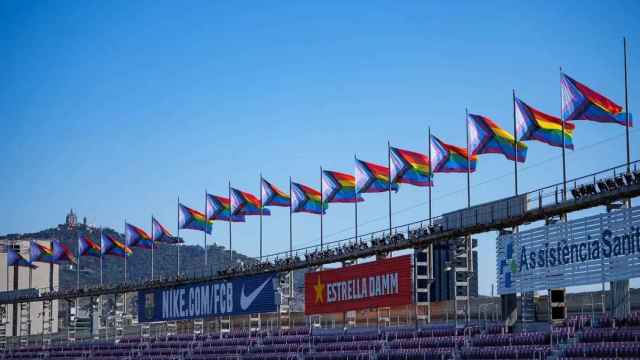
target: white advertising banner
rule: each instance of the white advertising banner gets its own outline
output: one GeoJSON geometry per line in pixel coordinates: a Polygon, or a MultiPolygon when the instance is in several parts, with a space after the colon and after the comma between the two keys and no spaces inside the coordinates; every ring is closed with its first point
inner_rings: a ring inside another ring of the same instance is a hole
{"type": "Polygon", "coordinates": [[[497,272],[498,294],[504,294],[592,284],[640,277],[640,207],[633,207],[571,221],[558,223],[517,233],[498,236],[497,244],[497,272]]]}

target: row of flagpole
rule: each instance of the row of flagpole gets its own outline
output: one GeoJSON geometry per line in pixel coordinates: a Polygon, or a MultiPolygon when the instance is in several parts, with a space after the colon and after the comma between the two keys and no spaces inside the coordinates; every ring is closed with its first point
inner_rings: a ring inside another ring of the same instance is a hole
{"type": "MultiPolygon", "coordinates": [[[[562,154],[562,176],[563,182],[562,201],[566,200],[567,188],[566,160],[566,140],[564,136],[562,136],[562,144],[561,148],[562,154]]],[[[560,119],[562,128],[562,132],[564,135],[566,125],[563,112],[564,106],[563,107],[562,90],[561,86],[560,119]]],[[[562,84],[562,67],[560,67],[560,81],[562,84]]]]}
{"type": "MultiPolygon", "coordinates": [[[[513,153],[514,157],[514,186],[515,194],[518,195],[518,146],[516,112],[516,103],[515,90],[512,91],[513,107],[513,125],[514,129],[513,142],[514,149],[513,153]]],[[[564,107],[561,106],[560,122],[561,124],[561,141],[563,184],[563,200],[566,200],[567,191],[566,188],[566,158],[565,149],[567,146],[565,142],[566,131],[565,126],[565,120],[563,117],[564,107]]],[[[626,39],[624,39],[625,99],[625,118],[627,153],[627,164],[630,163],[629,127],[630,125],[629,120],[627,87],[626,39]]],[[[468,110],[465,110],[466,133],[467,167],[467,207],[471,206],[470,182],[471,164],[470,146],[469,135],[469,117],[468,110]]],[[[389,179],[387,193],[388,191],[389,230],[392,231],[392,199],[391,192],[393,179],[391,179],[391,146],[388,142],[388,163],[389,179]]],[[[263,254],[263,211],[264,205],[263,200],[263,192],[260,188],[260,230],[259,257],[262,258],[263,254]]],[[[357,191],[354,195],[354,230],[356,240],[358,235],[358,202],[355,198],[357,195],[357,191]]],[[[324,229],[323,225],[324,209],[319,212],[320,218],[320,248],[323,249],[324,239],[324,229]]],[[[322,179],[323,171],[321,166],[320,171],[320,188],[321,206],[324,206],[324,187],[322,179]]],[[[429,221],[431,221],[432,215],[432,209],[431,186],[427,186],[429,191],[428,197],[429,207],[429,221]]],[[[229,218],[229,244],[230,260],[232,255],[232,249],[231,218],[229,218]]],[[[290,204],[290,252],[292,249],[292,223],[291,216],[294,211],[290,204]]],[[[432,160],[431,132],[429,127],[429,155],[428,160],[432,160]]],[[[229,198],[231,201],[231,187],[229,183],[229,198]]],[[[289,196],[292,197],[291,184],[291,178],[289,196]]],[[[205,249],[206,247],[206,235],[207,231],[204,231],[205,235],[205,249]]],[[[262,184],[263,177],[261,173],[260,178],[262,184]]]]}
{"type": "MultiPolygon", "coordinates": [[[[627,172],[631,171],[630,170],[631,156],[630,149],[630,137],[629,133],[630,121],[630,112],[628,106],[628,80],[627,57],[627,42],[626,37],[623,38],[624,78],[624,85],[625,117],[625,125],[626,148],[627,172]]],[[[630,207],[630,199],[628,204],[630,207]]]]}
{"type": "MultiPolygon", "coordinates": [[[[356,176],[325,170],[320,166],[320,192],[289,179],[289,192],[288,196],[271,184],[265,190],[266,181],[260,173],[260,198],[233,188],[228,182],[228,198],[217,197],[218,205],[211,204],[209,193],[205,190],[205,212],[200,213],[181,204],[178,196],[177,241],[165,241],[173,236],[152,216],[152,236],[124,221],[125,231],[124,255],[125,259],[125,283],[127,279],[127,258],[131,251],[127,246],[138,246],[151,249],[151,276],[154,280],[154,250],[156,241],[177,244],[177,273],[180,274],[180,229],[191,229],[203,231],[205,254],[204,265],[208,269],[207,235],[210,231],[214,220],[227,219],[229,232],[229,260],[233,261],[232,242],[232,221],[244,221],[246,215],[260,215],[259,258],[263,258],[263,216],[270,215],[267,206],[289,206],[289,252],[293,252],[293,212],[305,212],[320,215],[320,248],[324,248],[324,213],[329,202],[354,203],[354,238],[358,240],[358,202],[363,200],[359,195],[368,192],[383,192],[385,185],[388,198],[389,232],[393,231],[392,214],[392,190],[396,190],[398,184],[403,183],[427,188],[429,223],[432,218],[432,181],[435,172],[467,172],[467,207],[471,207],[471,172],[475,171],[477,154],[500,153],[514,162],[514,191],[518,196],[518,162],[525,162],[527,146],[521,141],[536,140],[561,148],[563,185],[562,199],[566,201],[567,191],[566,156],[565,147],[573,148],[573,143],[567,144],[567,139],[571,139],[574,125],[567,127],[568,121],[588,120],[621,124],[625,126],[627,169],[631,161],[629,131],[631,123],[628,107],[627,60],[626,37],[623,41],[624,57],[624,110],[607,98],[564,74],[560,68],[561,92],[561,102],[559,119],[560,143],[552,138],[558,134],[553,126],[545,128],[544,123],[554,122],[554,117],[534,109],[516,98],[515,88],[512,92],[513,110],[513,135],[509,134],[486,116],[470,114],[465,108],[466,138],[466,150],[443,142],[433,136],[428,128],[428,155],[392,147],[387,141],[387,167],[365,162],[354,156],[356,167],[356,176]],[[160,240],[156,239],[156,225],[162,228],[160,240]],[[331,192],[326,195],[325,178],[331,192]],[[474,132],[473,140],[470,135],[472,128],[474,132]],[[369,185],[363,187],[360,180],[369,185]],[[275,196],[280,197],[277,202],[273,200],[275,196]],[[624,114],[624,121],[618,118],[624,114]],[[135,235],[135,241],[130,238],[135,235]]],[[[77,286],[81,283],[78,265],[77,286]]],[[[103,261],[101,253],[101,285],[103,261]]],[[[78,247],[78,261],[82,255],[78,247]]],[[[100,230],[101,246],[103,236],[100,230]]]]}
{"type": "MultiPolygon", "coordinates": [[[[512,91],[513,109],[513,123],[514,133],[513,137],[514,177],[514,182],[515,194],[518,195],[518,148],[520,143],[517,137],[516,104],[515,90],[512,91]]],[[[565,137],[567,132],[565,125],[566,121],[563,117],[564,107],[561,106],[560,122],[561,124],[561,142],[562,162],[563,184],[563,200],[566,200],[567,191],[566,188],[566,158],[565,149],[567,146],[565,137]]],[[[471,153],[469,137],[469,117],[468,110],[465,110],[466,134],[466,146],[467,154],[466,158],[467,166],[467,207],[471,207],[470,180],[470,173],[473,171],[471,167],[471,157],[476,154],[468,155],[471,153]]],[[[388,142],[388,163],[389,179],[387,193],[388,191],[389,230],[392,231],[392,201],[391,190],[392,184],[391,173],[392,169],[391,165],[391,146],[388,142]]],[[[260,258],[262,258],[263,240],[263,229],[262,210],[264,206],[263,201],[263,195],[261,189],[260,198],[261,205],[260,210],[260,258]]],[[[624,114],[626,119],[625,124],[627,136],[627,163],[630,163],[630,158],[628,128],[630,125],[628,111],[624,114]]],[[[358,232],[358,201],[354,200],[354,224],[355,238],[357,238],[358,232]]],[[[322,250],[324,241],[323,222],[324,209],[319,212],[320,218],[320,246],[322,250]]],[[[624,40],[625,58],[625,110],[628,106],[627,86],[626,79],[626,39],[624,40]]],[[[321,204],[324,204],[324,188],[322,178],[323,170],[320,168],[321,175],[320,180],[320,190],[321,204]]],[[[429,221],[432,217],[431,185],[428,186],[429,221]]],[[[428,160],[432,160],[431,132],[429,127],[429,155],[428,160]]],[[[229,219],[229,243],[231,252],[231,222],[229,219]]],[[[231,198],[231,187],[229,187],[229,198],[231,198]]],[[[292,237],[291,224],[290,225],[290,238],[292,237]]],[[[260,177],[261,183],[263,179],[261,173],[260,177]]],[[[296,212],[292,208],[290,212],[296,212]]]]}

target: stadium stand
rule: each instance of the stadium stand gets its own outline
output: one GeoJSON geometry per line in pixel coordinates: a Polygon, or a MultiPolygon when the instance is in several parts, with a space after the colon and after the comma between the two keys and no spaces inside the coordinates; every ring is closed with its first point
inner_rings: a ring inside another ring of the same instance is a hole
{"type": "Polygon", "coordinates": [[[549,331],[520,332],[510,333],[499,324],[488,324],[484,326],[466,326],[435,325],[419,328],[382,328],[322,329],[296,328],[274,332],[264,330],[255,332],[241,331],[203,335],[177,335],[153,338],[134,336],[122,338],[119,342],[100,340],[39,346],[24,347],[6,351],[0,358],[4,360],[23,359],[50,359],[65,360],[88,359],[117,360],[133,359],[140,360],[165,360],[174,359],[197,360],[213,359],[220,360],[244,359],[297,360],[307,359],[320,360],[367,360],[470,359],[539,359],[640,358],[640,313],[634,313],[629,317],[621,319],[601,318],[594,321],[583,316],[569,319],[561,326],[549,331]]]}
{"type": "Polygon", "coordinates": [[[620,321],[612,321],[608,319],[598,325],[602,327],[584,329],[576,338],[576,343],[565,348],[563,356],[567,358],[640,358],[640,313],[633,313],[631,316],[620,321]]]}
{"type": "MultiPolygon", "coordinates": [[[[510,332],[501,325],[469,326],[432,325],[418,328],[356,328],[343,330],[298,328],[276,331],[235,331],[202,335],[175,335],[159,337],[124,337],[118,341],[96,340],[56,343],[49,345],[32,345],[7,349],[0,355],[0,360],[21,359],[57,359],[61,360],[84,359],[122,360],[127,359],[146,360],[191,359],[281,359],[285,360],[324,359],[347,360],[374,359],[383,360],[452,359],[516,359],[640,358],[640,313],[633,313],[628,317],[617,319],[606,315],[600,318],[585,316],[571,318],[561,326],[552,328],[546,323],[547,330],[510,332]]],[[[292,264],[302,264],[319,259],[328,259],[396,243],[409,242],[424,236],[445,231],[441,224],[412,229],[390,236],[384,233],[367,241],[358,240],[340,244],[332,248],[312,250],[300,256],[287,257],[248,264],[237,264],[217,275],[225,276],[281,270],[292,264]]],[[[571,192],[575,201],[640,183],[640,172],[635,171],[579,185],[575,184],[571,192]]],[[[160,279],[144,282],[146,286],[162,284],[167,286],[178,285],[183,281],[198,279],[180,276],[172,279],[160,279]]],[[[57,290],[43,295],[53,298],[57,292],[69,291],[73,295],[84,295],[90,288],[77,290],[57,290]]],[[[117,285],[117,291],[123,292],[137,288],[140,284],[117,285]]]]}
{"type": "Polygon", "coordinates": [[[294,329],[274,334],[266,332],[233,332],[226,334],[212,334],[208,336],[172,336],[164,338],[143,339],[139,337],[124,338],[119,342],[93,341],[47,347],[28,347],[7,352],[2,359],[21,359],[44,358],[65,360],[78,359],[173,359],[177,358],[188,359],[352,359],[452,359],[461,348],[462,358],[485,358],[503,354],[523,358],[532,351],[537,351],[546,356],[551,352],[549,346],[544,346],[543,341],[549,336],[544,334],[525,334],[503,335],[480,334],[479,327],[457,328],[450,326],[436,326],[419,329],[361,329],[348,331],[326,330],[313,334],[307,329],[294,329]],[[472,346],[464,350],[465,339],[464,332],[470,337],[472,346]],[[495,344],[512,344],[507,348],[496,348],[495,344]]]}
{"type": "Polygon", "coordinates": [[[602,318],[595,320],[583,316],[569,319],[560,327],[553,328],[553,332],[545,331],[508,333],[500,324],[489,324],[485,326],[465,326],[434,325],[417,329],[413,328],[382,328],[322,329],[296,328],[274,332],[264,330],[255,332],[241,331],[203,335],[180,335],[152,338],[144,338],[137,336],[123,338],[118,342],[99,340],[52,345],[48,347],[30,346],[6,351],[0,358],[4,360],[23,359],[50,359],[65,360],[88,359],[117,360],[133,359],[140,360],[165,360],[174,359],[197,360],[265,359],[272,360],[353,360],[484,359],[536,359],[559,358],[564,360],[599,358],[640,358],[640,313],[634,313],[629,317],[621,319],[602,318]]]}
{"type": "MultiPolygon", "coordinates": [[[[136,291],[142,288],[157,286],[175,286],[190,282],[209,280],[211,276],[224,277],[255,274],[260,272],[287,271],[292,267],[310,267],[312,262],[339,262],[342,256],[359,256],[366,252],[377,251],[384,252],[385,246],[404,244],[408,246],[420,238],[443,233],[449,230],[465,230],[463,226],[453,228],[449,225],[443,224],[440,217],[435,217],[432,224],[427,219],[417,223],[405,225],[406,229],[398,228],[392,235],[384,231],[370,234],[371,238],[364,241],[364,235],[357,239],[348,239],[326,244],[324,248],[317,246],[296,250],[295,256],[288,252],[270,255],[259,261],[234,264],[216,273],[182,274],[175,276],[115,285],[88,286],[77,289],[43,289],[37,297],[40,300],[89,296],[95,296],[108,293],[119,293],[136,291]]],[[[640,184],[640,171],[637,167],[637,160],[632,171],[615,172],[621,168],[614,168],[572,180],[573,186],[569,191],[572,196],[567,201],[574,202],[588,199],[597,195],[602,195],[640,184]]],[[[528,200],[527,208],[538,209],[558,204],[561,197],[560,184],[535,190],[527,194],[528,200]],[[545,202],[545,199],[556,199],[550,203],[545,202]]],[[[33,300],[33,295],[26,294],[14,296],[14,301],[33,300]]],[[[479,224],[467,224],[473,226],[479,224]]]]}

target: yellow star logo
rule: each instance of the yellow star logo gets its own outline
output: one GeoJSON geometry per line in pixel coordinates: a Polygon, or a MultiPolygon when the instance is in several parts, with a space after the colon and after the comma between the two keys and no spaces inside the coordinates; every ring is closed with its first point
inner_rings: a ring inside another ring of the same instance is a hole
{"type": "Polygon", "coordinates": [[[317,280],[317,284],[313,286],[315,293],[315,302],[316,304],[320,303],[324,303],[324,293],[325,285],[321,283],[320,277],[318,276],[317,280]]]}

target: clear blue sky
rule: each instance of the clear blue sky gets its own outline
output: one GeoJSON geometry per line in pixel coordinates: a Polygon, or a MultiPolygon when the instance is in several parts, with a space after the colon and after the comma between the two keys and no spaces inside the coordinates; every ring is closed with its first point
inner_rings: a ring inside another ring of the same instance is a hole
{"type": "MultiPolygon", "coordinates": [[[[462,2],[453,5],[426,1],[299,2],[131,1],[79,1],[53,2],[5,1],[0,4],[0,84],[0,180],[0,234],[35,231],[60,223],[71,206],[91,223],[122,229],[123,218],[148,228],[152,212],[175,232],[177,197],[193,207],[203,208],[203,193],[226,194],[228,181],[240,189],[257,193],[259,173],[286,190],[287,177],[317,187],[320,167],[351,172],[353,154],[372,162],[386,163],[386,142],[408,149],[426,150],[426,127],[446,141],[464,145],[464,109],[487,115],[511,131],[511,88],[515,88],[523,99],[542,110],[557,115],[560,104],[558,67],[623,105],[622,36],[630,38],[630,109],[640,108],[638,63],[640,3],[636,1],[462,2]]],[[[624,127],[580,122],[575,135],[576,151],[568,155],[569,178],[624,162],[624,127]]],[[[473,177],[472,202],[478,203],[513,194],[512,164],[498,156],[483,156],[473,177]]],[[[559,149],[531,142],[528,161],[521,173],[522,191],[561,180],[559,149]]],[[[438,175],[434,192],[435,214],[465,206],[465,175],[438,175]]],[[[406,186],[393,198],[394,214],[395,225],[426,218],[425,189],[406,186]]],[[[264,225],[265,253],[288,248],[288,210],[275,207],[264,225]]],[[[368,194],[360,207],[361,233],[386,227],[387,195],[368,194]]],[[[331,205],[324,222],[329,241],[352,235],[352,205],[331,205]]],[[[480,237],[480,291],[487,294],[495,278],[495,233],[480,237]]],[[[234,249],[257,256],[258,218],[251,218],[247,223],[234,226],[234,249]]],[[[294,245],[316,243],[319,236],[319,218],[298,213],[294,218],[294,245]]],[[[215,224],[213,241],[227,243],[227,224],[215,224]]],[[[639,158],[640,133],[632,131],[633,159],[639,158]]],[[[183,231],[188,243],[201,244],[200,233],[183,231]]]]}

